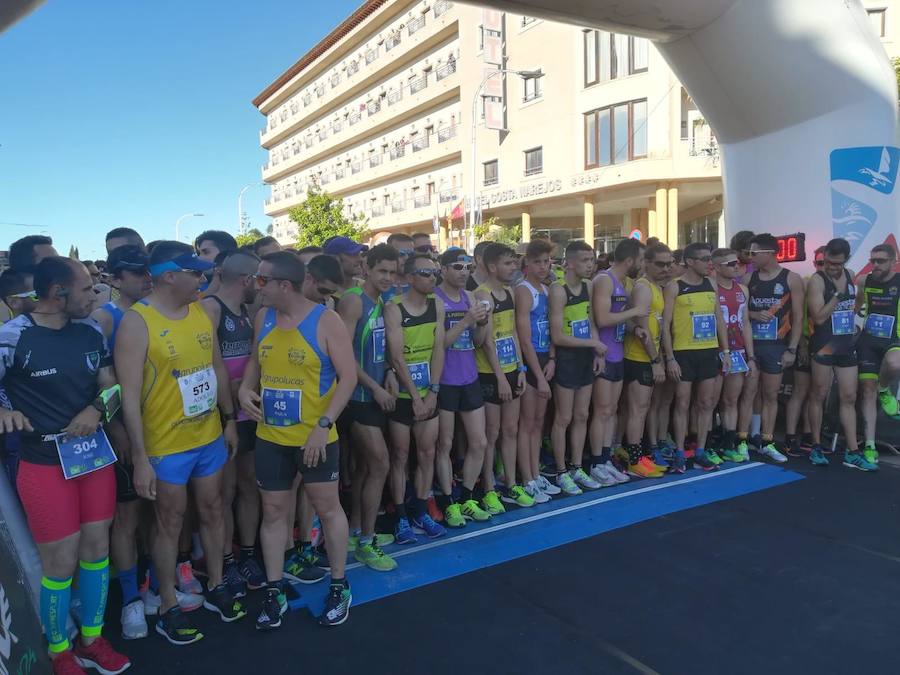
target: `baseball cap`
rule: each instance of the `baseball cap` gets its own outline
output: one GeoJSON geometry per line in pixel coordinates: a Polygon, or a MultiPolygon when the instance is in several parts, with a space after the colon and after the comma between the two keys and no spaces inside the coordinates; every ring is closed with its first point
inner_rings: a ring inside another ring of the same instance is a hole
{"type": "Polygon", "coordinates": [[[330,255],[336,255],[340,254],[351,255],[357,255],[368,250],[368,245],[360,244],[345,236],[335,236],[326,242],[324,246],[324,253],[330,255]]]}
{"type": "Polygon", "coordinates": [[[195,254],[190,254],[186,253],[169,260],[150,266],[150,272],[153,277],[158,276],[167,271],[182,271],[184,270],[206,272],[212,270],[215,266],[214,264],[201,259],[195,254]]]}
{"type": "Polygon", "coordinates": [[[109,255],[107,261],[107,269],[108,273],[115,274],[122,271],[145,272],[149,269],[149,257],[143,248],[135,245],[123,245],[113,250],[109,255]]]}
{"type": "Polygon", "coordinates": [[[451,247],[441,255],[439,261],[442,266],[446,266],[456,262],[461,262],[468,263],[473,262],[472,258],[468,255],[464,249],[457,247],[451,247]]]}

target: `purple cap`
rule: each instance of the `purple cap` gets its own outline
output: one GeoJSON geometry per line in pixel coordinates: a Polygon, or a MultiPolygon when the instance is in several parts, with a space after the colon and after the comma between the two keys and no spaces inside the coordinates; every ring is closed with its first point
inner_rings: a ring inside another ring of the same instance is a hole
{"type": "Polygon", "coordinates": [[[330,255],[336,255],[340,254],[351,255],[357,255],[368,250],[368,245],[360,244],[345,236],[336,236],[327,241],[324,246],[324,253],[330,255]]]}

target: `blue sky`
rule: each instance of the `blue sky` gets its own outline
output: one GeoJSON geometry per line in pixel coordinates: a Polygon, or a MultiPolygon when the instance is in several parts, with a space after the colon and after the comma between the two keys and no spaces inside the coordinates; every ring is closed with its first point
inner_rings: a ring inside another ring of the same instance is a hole
{"type": "MultiPolygon", "coordinates": [[[[142,2],[115,2],[111,0],[50,0],[0,37],[0,250],[20,236],[48,231],[63,256],[75,242],[83,259],[104,255],[104,233],[114,226],[127,225],[141,231],[146,240],[173,237],[176,218],[191,211],[206,215],[182,222],[182,234],[193,236],[208,228],[237,231],[237,193],[248,183],[261,181],[260,166],[266,159],[257,139],[264,120],[250,100],[351,12],[362,0],[265,0],[258,2],[195,0],[142,2]],[[38,228],[12,227],[9,223],[37,224],[38,228]]],[[[268,189],[257,186],[245,192],[244,207],[253,225],[263,230],[269,222],[261,208],[268,189]]]]}

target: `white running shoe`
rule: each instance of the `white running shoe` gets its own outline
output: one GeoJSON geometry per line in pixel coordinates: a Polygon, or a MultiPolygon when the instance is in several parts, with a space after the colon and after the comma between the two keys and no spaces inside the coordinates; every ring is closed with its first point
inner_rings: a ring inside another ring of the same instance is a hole
{"type": "Polygon", "coordinates": [[[573,479],[578,486],[583,489],[592,490],[600,489],[601,485],[600,483],[592,478],[581,468],[579,468],[572,475],[573,479]]]}
{"type": "Polygon", "coordinates": [[[141,639],[148,635],[148,628],[145,616],[145,610],[143,601],[138,599],[123,607],[121,612],[122,637],[127,640],[141,639]]]}
{"type": "Polygon", "coordinates": [[[542,504],[550,501],[550,496],[541,490],[541,489],[537,482],[533,480],[526,484],[525,489],[526,493],[533,499],[536,504],[542,504]]]}
{"type": "Polygon", "coordinates": [[[778,463],[783,463],[787,462],[787,457],[779,451],[773,443],[768,443],[757,451],[764,456],[769,458],[778,463]]]}
{"type": "Polygon", "coordinates": [[[535,481],[542,492],[549,496],[555,496],[561,494],[561,489],[548,480],[545,476],[539,475],[535,481]]]}
{"type": "Polygon", "coordinates": [[[598,483],[599,483],[601,487],[609,487],[618,484],[617,480],[611,476],[604,466],[600,464],[596,464],[591,470],[590,477],[598,483]]]}
{"type": "Polygon", "coordinates": [[[195,577],[192,565],[190,561],[186,561],[177,564],[176,571],[177,587],[182,593],[191,594],[201,594],[203,589],[201,584],[195,577]]]}
{"type": "Polygon", "coordinates": [[[582,490],[578,486],[572,476],[568,471],[565,471],[557,476],[557,485],[566,495],[575,496],[582,494],[582,490]]]}
{"type": "MultiPolygon", "coordinates": [[[[197,594],[191,594],[183,593],[176,589],[176,599],[182,611],[189,612],[196,610],[203,606],[204,596],[197,594]]],[[[157,615],[161,604],[161,596],[148,589],[141,593],[144,606],[144,615],[151,616],[157,615]]]]}
{"type": "Polygon", "coordinates": [[[630,481],[630,477],[629,475],[618,470],[615,466],[611,461],[607,461],[603,466],[611,477],[618,483],[625,483],[630,481]]]}

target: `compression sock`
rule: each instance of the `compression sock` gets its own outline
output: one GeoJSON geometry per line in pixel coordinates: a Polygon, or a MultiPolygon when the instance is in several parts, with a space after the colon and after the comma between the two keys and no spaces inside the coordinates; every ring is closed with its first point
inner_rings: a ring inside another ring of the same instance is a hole
{"type": "Polygon", "coordinates": [[[82,616],[81,635],[86,638],[95,638],[101,635],[107,602],[109,582],[109,559],[107,557],[101,560],[91,562],[85,561],[80,561],[78,596],[82,607],[81,612],[82,616]]]}
{"type": "Polygon", "coordinates": [[[760,434],[761,426],[761,415],[757,414],[753,414],[751,421],[750,436],[757,436],[760,434]]]}
{"type": "Polygon", "coordinates": [[[253,558],[255,554],[255,546],[248,546],[250,547],[241,546],[240,549],[239,558],[240,562],[244,562],[251,558],[253,558]]]}
{"type": "Polygon", "coordinates": [[[408,518],[405,504],[401,503],[402,504],[395,504],[395,514],[398,521],[401,519],[406,519],[408,518]]]}
{"type": "Polygon", "coordinates": [[[448,508],[451,503],[451,496],[439,493],[435,495],[435,500],[436,504],[440,511],[444,512],[448,508]]]}
{"type": "Polygon", "coordinates": [[[136,565],[129,569],[117,571],[117,579],[121,588],[122,594],[122,604],[125,606],[140,598],[137,579],[138,575],[138,568],[136,565]]]}
{"type": "Polygon", "coordinates": [[[473,499],[473,493],[472,489],[466,488],[463,484],[460,488],[459,502],[462,503],[473,499]]]}
{"type": "Polygon", "coordinates": [[[69,649],[70,645],[67,635],[66,625],[70,607],[72,576],[63,579],[43,576],[41,580],[40,605],[40,615],[46,637],[49,644],[49,651],[54,654],[59,654],[69,649]]]}

